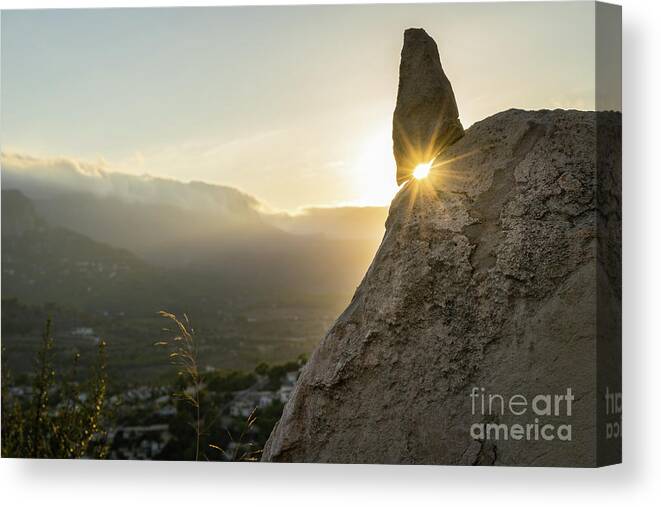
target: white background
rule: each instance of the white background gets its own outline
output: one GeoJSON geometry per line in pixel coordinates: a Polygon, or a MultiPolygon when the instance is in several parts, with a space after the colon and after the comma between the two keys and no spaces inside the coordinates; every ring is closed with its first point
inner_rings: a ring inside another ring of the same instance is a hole
{"type": "MultiPolygon", "coordinates": [[[[661,497],[661,419],[659,407],[661,403],[661,337],[657,323],[661,314],[660,245],[661,134],[659,109],[661,45],[661,2],[654,0],[623,0],[624,236],[624,465],[598,469],[458,468],[437,466],[350,466],[251,464],[0,460],[0,503],[13,506],[40,504],[49,506],[70,505],[100,506],[137,505],[181,506],[203,503],[209,505],[345,505],[363,504],[396,505],[447,504],[461,507],[476,504],[494,506],[523,504],[544,506],[575,505],[594,503],[601,505],[657,505],[661,497]]],[[[286,3],[263,1],[252,2],[158,1],[0,1],[1,8],[134,6],[138,5],[267,4],[286,3]]]]}

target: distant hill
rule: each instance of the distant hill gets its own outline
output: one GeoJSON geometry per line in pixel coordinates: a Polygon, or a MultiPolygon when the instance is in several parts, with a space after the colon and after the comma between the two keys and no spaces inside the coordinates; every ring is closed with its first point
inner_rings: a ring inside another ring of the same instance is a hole
{"type": "MultiPolygon", "coordinates": [[[[156,313],[162,309],[191,315],[203,341],[204,364],[215,367],[250,368],[263,361],[282,361],[310,351],[349,299],[356,283],[367,269],[378,241],[330,238],[317,234],[290,234],[271,226],[250,229],[250,234],[220,234],[198,238],[191,249],[177,234],[168,237],[181,242],[164,249],[172,262],[153,262],[158,256],[147,258],[51,222],[57,212],[101,229],[115,223],[117,236],[128,240],[136,229],[152,236],[142,211],[156,205],[121,205],[110,198],[88,196],[50,201],[51,210],[38,206],[18,190],[2,190],[2,255],[3,343],[11,352],[11,362],[21,372],[30,364],[46,314],[54,317],[60,339],[71,346],[86,348],[85,339],[71,334],[78,325],[91,329],[111,342],[112,366],[119,378],[153,378],[168,371],[168,364],[155,355],[152,343],[158,339],[162,324],[156,313]]],[[[158,220],[168,221],[152,207],[154,229],[161,227],[158,220]]],[[[171,216],[181,213],[182,222],[191,216],[172,207],[171,216]]]]}
{"type": "Polygon", "coordinates": [[[259,215],[251,211],[244,210],[238,213],[226,214],[218,210],[213,211],[187,208],[163,202],[126,201],[113,195],[103,196],[79,193],[51,194],[46,197],[34,200],[36,209],[54,223],[73,229],[94,239],[129,249],[147,261],[171,267],[184,267],[206,261],[235,244],[255,236],[268,236],[280,231],[262,222],[259,215]]]}
{"type": "Polygon", "coordinates": [[[39,216],[32,202],[20,192],[15,190],[2,190],[2,292],[30,301],[52,301],[81,302],[89,300],[91,293],[101,290],[107,291],[123,283],[138,272],[146,270],[146,265],[130,252],[101,243],[68,229],[51,225],[39,216]]]}
{"type": "Polygon", "coordinates": [[[244,301],[269,298],[271,294],[350,294],[366,269],[379,241],[372,239],[339,239],[316,234],[291,234],[258,221],[241,228],[235,225],[221,224],[213,225],[211,218],[200,213],[162,204],[122,203],[116,198],[77,194],[32,201],[18,190],[2,190],[2,240],[3,297],[14,297],[34,303],[55,302],[80,306],[89,310],[154,311],[166,307],[190,308],[213,302],[214,308],[230,296],[244,301]],[[77,230],[61,226],[61,222],[73,225],[77,230]]]}
{"type": "Polygon", "coordinates": [[[31,201],[20,192],[16,190],[2,191],[2,237],[6,237],[20,236],[39,227],[41,221],[39,219],[31,201]]]}
{"type": "Polygon", "coordinates": [[[382,236],[387,209],[378,207],[308,208],[297,214],[265,212],[262,204],[253,197],[230,187],[108,172],[91,165],[66,159],[40,159],[22,155],[2,153],[2,184],[4,189],[18,189],[31,199],[37,212],[51,223],[83,234],[94,240],[129,250],[148,262],[172,268],[201,267],[205,269],[216,268],[227,262],[252,263],[255,270],[278,269],[267,257],[276,256],[281,264],[287,256],[302,270],[309,261],[303,257],[313,256],[311,270],[325,270],[327,262],[343,271],[359,263],[361,271],[351,283],[355,285],[364,271],[382,236]]]}

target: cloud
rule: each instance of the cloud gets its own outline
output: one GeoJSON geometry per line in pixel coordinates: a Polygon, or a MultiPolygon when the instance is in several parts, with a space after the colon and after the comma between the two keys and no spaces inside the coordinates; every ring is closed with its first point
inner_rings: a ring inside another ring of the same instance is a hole
{"type": "Polygon", "coordinates": [[[2,171],[2,188],[17,188],[32,197],[44,197],[69,193],[85,193],[103,197],[113,197],[132,203],[163,204],[173,205],[189,210],[255,213],[261,208],[261,204],[257,199],[234,188],[200,182],[184,182],[173,179],[143,175],[133,175],[112,171],[106,162],[92,162],[64,157],[41,158],[14,152],[2,152],[0,156],[2,171]]]}

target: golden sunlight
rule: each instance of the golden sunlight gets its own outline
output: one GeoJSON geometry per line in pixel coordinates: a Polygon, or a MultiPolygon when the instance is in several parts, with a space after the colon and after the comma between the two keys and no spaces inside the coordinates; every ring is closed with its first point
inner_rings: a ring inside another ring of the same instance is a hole
{"type": "Polygon", "coordinates": [[[432,162],[425,163],[421,163],[416,166],[413,172],[413,175],[418,181],[427,177],[432,166],[432,162]]]}
{"type": "Polygon", "coordinates": [[[395,162],[392,153],[392,139],[390,129],[386,126],[376,129],[366,136],[364,141],[358,148],[354,160],[349,164],[351,184],[358,199],[353,200],[352,204],[361,206],[374,205],[384,206],[388,205],[398,190],[394,175],[396,171],[395,162]]]}

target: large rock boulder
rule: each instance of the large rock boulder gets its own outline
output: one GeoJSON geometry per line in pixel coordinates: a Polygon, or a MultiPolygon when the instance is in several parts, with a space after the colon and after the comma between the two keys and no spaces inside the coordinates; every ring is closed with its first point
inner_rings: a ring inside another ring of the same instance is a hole
{"type": "MultiPolygon", "coordinates": [[[[619,175],[620,114],[571,111],[532,111],[508,110],[475,124],[437,159],[428,179],[409,181],[393,199],[382,244],[348,308],[340,316],[310,358],[264,450],[263,460],[294,462],[539,465],[591,466],[597,464],[597,297],[604,297],[617,310],[620,293],[619,270],[607,268],[618,263],[607,255],[619,255],[619,175]],[[481,390],[508,398],[519,394],[530,400],[538,394],[566,395],[571,388],[571,414],[566,413],[567,398],[561,399],[563,413],[540,421],[572,425],[571,441],[535,439],[486,439],[472,432],[475,424],[534,424],[536,416],[531,411],[516,417],[508,409],[501,412],[498,397],[492,414],[484,415],[474,404],[481,390]],[[609,164],[597,164],[597,148],[608,151],[609,164]],[[608,181],[598,193],[597,181],[608,181]],[[597,178],[597,169],[610,172],[597,178]]],[[[615,330],[619,321],[616,310],[609,318],[615,330]]]]}
{"type": "Polygon", "coordinates": [[[399,72],[399,83],[397,101],[393,119],[393,149],[397,167],[397,181],[398,185],[410,178],[416,166],[430,161],[463,135],[463,128],[458,118],[458,111],[452,87],[442,68],[436,43],[423,29],[413,28],[405,30],[399,72]]]}

